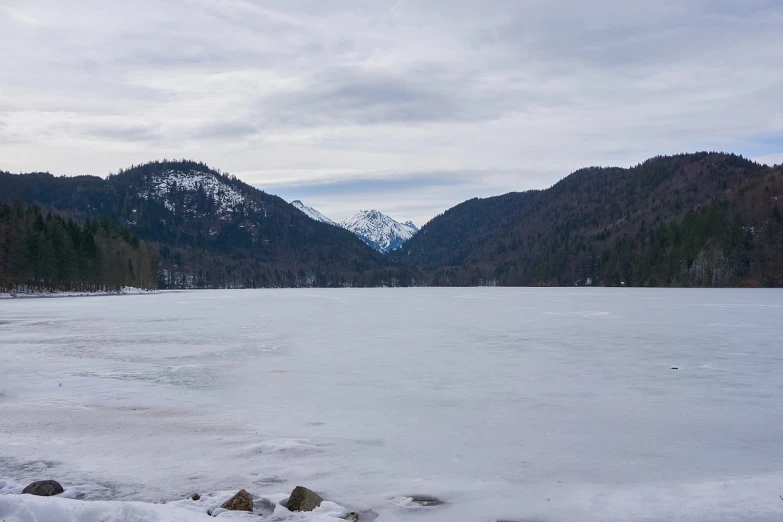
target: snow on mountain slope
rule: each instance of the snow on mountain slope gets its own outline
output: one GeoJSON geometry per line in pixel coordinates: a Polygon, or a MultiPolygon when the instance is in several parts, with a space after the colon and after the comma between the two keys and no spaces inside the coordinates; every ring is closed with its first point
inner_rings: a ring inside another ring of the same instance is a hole
{"type": "Polygon", "coordinates": [[[290,204],[305,214],[312,219],[318,221],[331,225],[340,227],[340,225],[325,216],[315,209],[311,207],[305,205],[299,200],[295,200],[290,204]]]}
{"type": "Polygon", "coordinates": [[[362,211],[338,224],[315,209],[304,204],[299,200],[291,201],[292,205],[312,219],[348,230],[355,234],[372,248],[384,254],[396,249],[418,232],[418,228],[410,221],[400,223],[376,210],[362,211]]]}
{"type": "Polygon", "coordinates": [[[234,211],[240,206],[244,206],[249,209],[254,209],[257,205],[240,191],[225,182],[213,173],[193,169],[188,171],[171,170],[153,175],[146,190],[138,195],[146,199],[154,199],[160,201],[171,211],[175,211],[175,206],[170,200],[170,193],[181,191],[194,194],[202,189],[206,197],[214,200],[215,205],[214,212],[219,215],[225,215],[234,211]]]}
{"type": "Polygon", "coordinates": [[[376,210],[361,211],[352,217],[342,222],[340,226],[354,233],[370,246],[380,252],[385,254],[399,247],[418,232],[418,228],[410,221],[402,224],[376,210]]]}

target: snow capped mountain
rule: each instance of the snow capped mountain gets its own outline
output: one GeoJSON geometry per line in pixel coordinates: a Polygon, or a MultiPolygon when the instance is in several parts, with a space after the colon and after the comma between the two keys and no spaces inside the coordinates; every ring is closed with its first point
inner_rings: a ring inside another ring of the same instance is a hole
{"type": "Polygon", "coordinates": [[[410,221],[402,224],[376,210],[361,211],[352,217],[342,222],[340,226],[352,232],[377,251],[385,254],[399,247],[418,232],[418,228],[410,221]]]}
{"type": "Polygon", "coordinates": [[[331,225],[336,226],[341,226],[322,214],[314,208],[305,205],[299,200],[295,200],[290,204],[305,214],[312,219],[318,221],[331,225]]]}
{"type": "Polygon", "coordinates": [[[312,219],[335,226],[340,227],[352,232],[372,248],[381,253],[385,254],[399,247],[418,232],[418,228],[410,221],[400,223],[376,210],[362,211],[338,224],[315,209],[304,204],[299,199],[291,202],[292,206],[304,213],[312,219]]]}

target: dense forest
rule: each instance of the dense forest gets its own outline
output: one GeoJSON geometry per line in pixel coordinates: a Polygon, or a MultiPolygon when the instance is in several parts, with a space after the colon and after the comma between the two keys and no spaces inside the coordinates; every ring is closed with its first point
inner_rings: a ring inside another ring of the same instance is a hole
{"type": "Polygon", "coordinates": [[[599,275],[601,281],[614,281],[623,277],[628,285],[706,287],[783,287],[783,203],[783,170],[776,170],[764,178],[742,186],[724,197],[696,211],[689,211],[681,222],[641,227],[634,237],[621,237],[611,250],[604,250],[599,275]]]}
{"type": "Polygon", "coordinates": [[[403,248],[390,252],[391,257],[430,270],[445,266],[458,266],[466,262],[471,254],[496,234],[512,224],[525,207],[535,200],[541,192],[533,190],[525,192],[515,192],[488,198],[473,198],[458,205],[441,214],[426,224],[412,239],[405,243],[403,248]]]}
{"type": "Polygon", "coordinates": [[[49,212],[44,214],[39,207],[0,203],[0,292],[107,291],[115,291],[127,286],[148,289],[157,288],[157,253],[134,234],[107,219],[100,222],[92,218],[82,225],[49,212]]]}
{"type": "Polygon", "coordinates": [[[418,268],[393,262],[368,247],[352,233],[311,219],[279,197],[264,192],[198,162],[182,161],[158,161],[131,167],[103,179],[91,176],[57,177],[47,173],[17,174],[0,173],[0,201],[34,204],[66,213],[78,220],[106,219],[137,234],[139,238],[152,243],[159,253],[158,287],[163,288],[246,288],[261,287],[410,285],[421,283],[422,277],[418,268]]]}
{"type": "Polygon", "coordinates": [[[160,161],[132,167],[103,179],[89,176],[57,177],[44,173],[18,175],[0,172],[0,200],[7,203],[3,208],[1,285],[61,288],[71,285],[116,287],[127,284],[167,288],[338,287],[348,286],[471,285],[532,286],[536,285],[675,286],[783,286],[783,167],[767,167],[733,154],[701,153],[653,158],[631,168],[584,168],[568,176],[548,189],[466,201],[434,218],[398,250],[385,258],[348,231],[311,219],[286,202],[200,163],[189,161],[160,161]],[[100,255],[94,253],[84,235],[90,235],[100,255]],[[16,201],[42,208],[10,206],[16,201]]]}
{"type": "Polygon", "coordinates": [[[531,194],[515,206],[502,199],[471,200],[432,220],[401,249],[398,259],[431,269],[433,285],[497,284],[507,286],[533,285],[720,286],[783,286],[783,244],[779,216],[783,207],[780,167],[765,167],[733,154],[699,153],[654,158],[632,168],[588,168],[575,172],[547,190],[531,194]],[[468,227],[472,215],[499,215],[508,211],[509,216],[487,227],[468,227]],[[450,260],[437,245],[453,242],[471,245],[457,260],[450,260]]]}

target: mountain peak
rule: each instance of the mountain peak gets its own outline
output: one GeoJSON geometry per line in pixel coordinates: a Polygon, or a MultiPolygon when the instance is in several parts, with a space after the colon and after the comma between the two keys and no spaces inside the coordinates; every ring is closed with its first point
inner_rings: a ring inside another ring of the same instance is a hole
{"type": "Polygon", "coordinates": [[[373,248],[382,253],[387,253],[401,246],[404,242],[412,237],[418,230],[412,223],[408,222],[402,224],[390,217],[376,210],[363,210],[339,224],[342,227],[351,231],[373,248]]]}
{"type": "Polygon", "coordinates": [[[305,214],[313,220],[328,224],[334,226],[339,226],[339,225],[315,209],[306,205],[300,200],[294,200],[290,204],[305,214]]]}
{"type": "Polygon", "coordinates": [[[322,214],[315,209],[304,204],[299,200],[294,200],[290,204],[312,219],[348,230],[356,235],[372,248],[381,253],[385,254],[399,247],[418,232],[418,228],[410,221],[403,224],[375,209],[362,210],[353,216],[338,224],[322,214]]]}

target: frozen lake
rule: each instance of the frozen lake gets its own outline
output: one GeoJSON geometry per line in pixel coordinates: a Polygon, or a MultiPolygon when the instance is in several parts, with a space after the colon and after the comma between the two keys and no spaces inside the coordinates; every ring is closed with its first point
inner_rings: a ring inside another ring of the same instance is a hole
{"type": "Polygon", "coordinates": [[[88,499],[170,501],[191,494],[246,489],[257,495],[279,497],[301,483],[351,510],[373,510],[380,520],[572,522],[579,521],[780,521],[783,514],[783,290],[558,289],[377,289],[335,290],[197,291],[138,296],[0,300],[0,492],[11,493],[33,479],[56,478],[88,499]],[[446,505],[423,508],[405,502],[413,494],[438,496],[446,505]]]}

